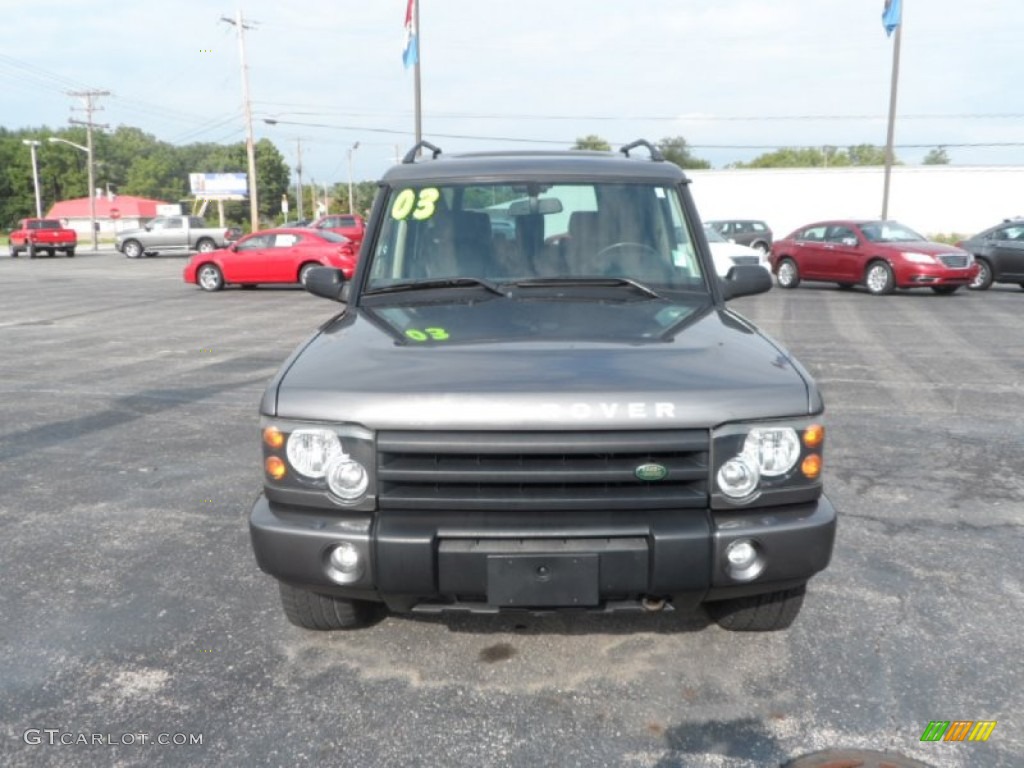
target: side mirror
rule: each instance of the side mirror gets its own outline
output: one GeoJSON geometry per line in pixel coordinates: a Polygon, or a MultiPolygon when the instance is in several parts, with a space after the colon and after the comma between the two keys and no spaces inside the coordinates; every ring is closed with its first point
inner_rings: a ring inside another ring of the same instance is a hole
{"type": "Polygon", "coordinates": [[[339,302],[344,302],[342,294],[346,286],[343,272],[336,268],[320,266],[309,270],[305,285],[307,291],[317,296],[339,302]]]}
{"type": "Polygon", "coordinates": [[[744,296],[759,294],[770,290],[772,286],[772,278],[770,272],[762,266],[744,265],[732,267],[722,282],[723,294],[726,300],[744,296]]]}
{"type": "Polygon", "coordinates": [[[228,248],[229,250],[233,252],[237,252],[238,248],[236,243],[231,243],[228,248]]]}

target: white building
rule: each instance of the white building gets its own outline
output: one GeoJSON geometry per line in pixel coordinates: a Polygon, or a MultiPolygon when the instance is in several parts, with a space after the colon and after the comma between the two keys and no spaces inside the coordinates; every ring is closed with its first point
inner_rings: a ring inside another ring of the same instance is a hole
{"type": "MultiPolygon", "coordinates": [[[[692,181],[691,188],[701,219],[763,219],[772,229],[776,238],[781,238],[802,225],[829,218],[880,218],[884,183],[884,167],[841,167],[837,168],[806,168],[695,170],[685,171],[692,181]]],[[[1024,215],[1024,166],[973,166],[933,165],[925,166],[894,166],[891,171],[888,216],[925,235],[973,234],[1008,217],[1024,215]]]]}

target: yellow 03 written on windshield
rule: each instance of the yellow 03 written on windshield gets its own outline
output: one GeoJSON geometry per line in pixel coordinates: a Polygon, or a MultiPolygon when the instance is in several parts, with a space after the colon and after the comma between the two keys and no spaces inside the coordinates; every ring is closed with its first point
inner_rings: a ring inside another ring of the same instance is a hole
{"type": "Polygon", "coordinates": [[[391,208],[391,215],[393,219],[404,220],[410,217],[415,220],[422,221],[430,218],[436,212],[436,204],[440,197],[440,191],[434,187],[428,187],[420,190],[405,189],[398,193],[391,208]]]}

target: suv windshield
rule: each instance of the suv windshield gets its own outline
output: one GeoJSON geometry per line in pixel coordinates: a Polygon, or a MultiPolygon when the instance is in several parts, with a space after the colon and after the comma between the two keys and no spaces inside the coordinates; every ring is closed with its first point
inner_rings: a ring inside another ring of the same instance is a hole
{"type": "Polygon", "coordinates": [[[398,284],[447,278],[475,278],[493,283],[517,283],[545,278],[559,278],[559,282],[598,278],[625,278],[650,286],[706,292],[706,283],[677,188],[653,183],[507,183],[503,184],[456,184],[392,189],[386,203],[386,213],[372,258],[366,290],[370,292],[398,284]]]}

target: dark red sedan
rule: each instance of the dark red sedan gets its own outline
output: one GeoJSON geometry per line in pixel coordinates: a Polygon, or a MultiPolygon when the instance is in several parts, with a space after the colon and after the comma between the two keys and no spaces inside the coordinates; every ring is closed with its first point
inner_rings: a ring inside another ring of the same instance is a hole
{"type": "Polygon", "coordinates": [[[800,228],[772,245],[770,264],[781,288],[796,288],[802,280],[837,282],[843,289],[863,284],[870,293],[877,295],[889,294],[896,288],[914,288],[929,287],[938,294],[951,294],[972,282],[979,270],[972,254],[955,246],[930,241],[896,221],[835,220],[816,223],[800,228]]]}
{"type": "Polygon", "coordinates": [[[184,268],[184,280],[208,291],[218,291],[227,284],[250,285],[276,283],[304,283],[309,269],[320,266],[340,268],[348,280],[352,277],[358,255],[355,245],[345,237],[330,231],[316,231],[304,228],[281,228],[256,232],[241,238],[227,248],[194,255],[184,268]]]}

